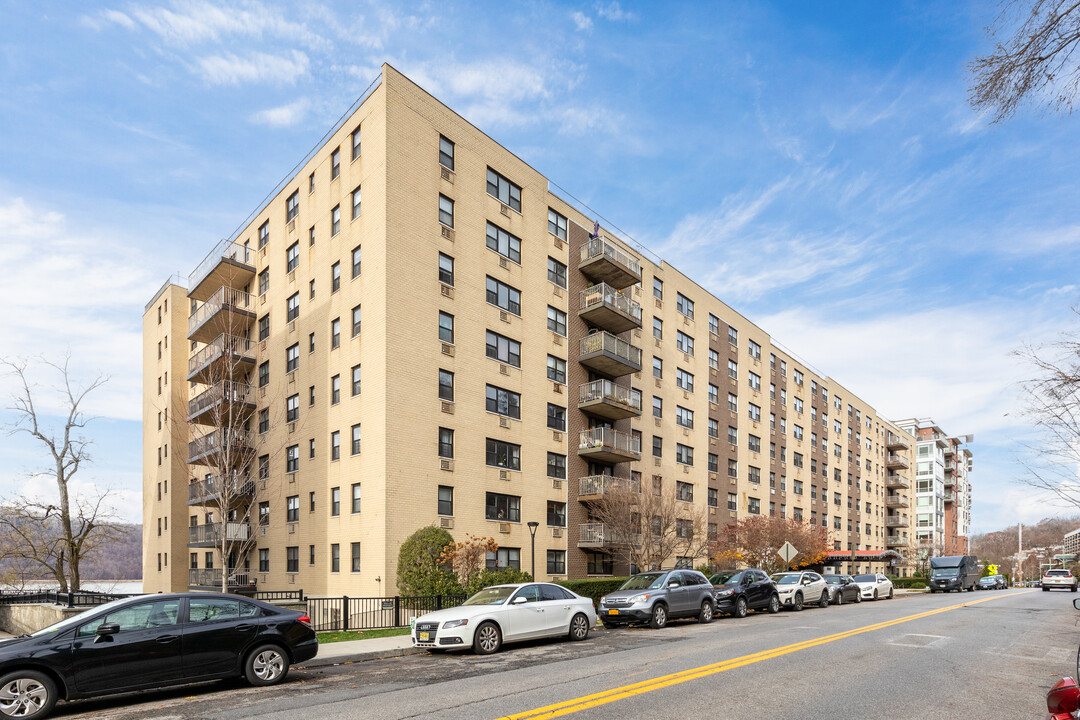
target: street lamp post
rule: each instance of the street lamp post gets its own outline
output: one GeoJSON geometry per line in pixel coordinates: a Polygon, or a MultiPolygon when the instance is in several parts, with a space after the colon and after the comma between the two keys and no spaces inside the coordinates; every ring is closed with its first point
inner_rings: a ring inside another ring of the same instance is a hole
{"type": "Polygon", "coordinates": [[[531,555],[532,577],[534,581],[536,579],[535,568],[535,536],[537,528],[540,524],[536,521],[529,521],[527,524],[531,534],[531,555]]]}

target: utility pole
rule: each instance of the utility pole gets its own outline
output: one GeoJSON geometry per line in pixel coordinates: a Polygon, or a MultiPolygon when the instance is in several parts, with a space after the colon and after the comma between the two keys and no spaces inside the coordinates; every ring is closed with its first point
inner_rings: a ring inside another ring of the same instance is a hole
{"type": "Polygon", "coordinates": [[[1022,537],[1022,523],[1018,523],[1018,555],[1019,581],[1022,586],[1023,584],[1023,562],[1022,537]]]}

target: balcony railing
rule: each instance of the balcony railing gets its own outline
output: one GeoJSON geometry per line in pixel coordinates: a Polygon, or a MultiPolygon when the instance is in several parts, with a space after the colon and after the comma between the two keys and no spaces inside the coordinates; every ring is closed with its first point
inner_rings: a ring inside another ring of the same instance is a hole
{"type": "Polygon", "coordinates": [[[237,276],[236,281],[238,286],[242,287],[248,283],[255,273],[253,252],[250,248],[242,244],[227,240],[222,240],[210,252],[189,276],[188,281],[189,295],[195,299],[200,299],[196,295],[201,283],[217,268],[224,263],[229,265],[236,269],[237,276]]]}
{"type": "Polygon", "coordinates": [[[251,496],[254,492],[255,488],[254,482],[244,477],[235,476],[229,478],[223,483],[220,477],[216,476],[211,477],[189,483],[189,504],[198,504],[221,497],[223,488],[228,499],[251,496]]]}
{"type": "MultiPolygon", "coordinates": [[[[222,334],[209,343],[189,359],[188,380],[195,380],[195,376],[212,363],[223,358],[236,361],[243,360],[254,361],[253,342],[247,338],[226,334],[222,334]]],[[[247,373],[247,368],[242,369],[238,367],[235,372],[223,373],[230,376],[247,373]]]]}
{"type": "Polygon", "coordinates": [[[907,498],[899,495],[888,495],[886,498],[886,507],[892,507],[909,508],[909,502],[907,498]]]}
{"type": "Polygon", "coordinates": [[[896,467],[909,468],[909,461],[902,456],[892,453],[888,453],[886,460],[886,465],[890,467],[896,467]]]}
{"type": "Polygon", "coordinates": [[[904,476],[896,474],[888,474],[886,478],[886,487],[892,489],[910,489],[910,481],[904,476]]]}
{"type": "Polygon", "coordinates": [[[602,379],[583,384],[579,388],[579,408],[589,413],[611,419],[618,419],[640,415],[642,411],[642,401],[640,391],[629,387],[618,385],[610,380],[602,379]]]}
{"type": "Polygon", "coordinates": [[[249,458],[252,447],[250,439],[246,433],[237,429],[228,429],[224,431],[216,430],[189,442],[188,452],[189,456],[188,463],[194,463],[211,455],[221,454],[225,456],[225,464],[232,466],[242,462],[249,458]]]}
{"type": "Polygon", "coordinates": [[[890,432],[887,435],[886,445],[888,449],[909,449],[909,442],[903,437],[890,432]]]}
{"type": "Polygon", "coordinates": [[[592,324],[617,333],[633,328],[641,328],[642,312],[639,304],[613,287],[605,283],[600,283],[580,292],[580,316],[592,324]]]}
{"type": "Polygon", "coordinates": [[[190,420],[202,414],[207,410],[217,404],[239,405],[254,402],[253,387],[247,384],[224,380],[212,386],[189,401],[188,418],[190,420]]]}
{"type": "Polygon", "coordinates": [[[228,542],[242,542],[248,540],[249,534],[249,528],[247,524],[238,522],[231,522],[225,523],[225,528],[220,522],[193,526],[189,526],[189,535],[188,544],[205,543],[215,543],[221,541],[224,533],[228,542]]]}
{"type": "Polygon", "coordinates": [[[641,267],[639,261],[610,242],[605,238],[590,238],[581,248],[579,269],[587,275],[598,281],[606,282],[618,288],[626,287],[640,281],[641,277],[641,267]]]}
{"type": "Polygon", "coordinates": [[[621,462],[640,459],[640,438],[630,434],[605,427],[580,430],[579,453],[611,462],[621,462]]]}
{"type": "Polygon", "coordinates": [[[908,545],[908,538],[895,534],[889,534],[886,541],[888,546],[908,545]]]}
{"type": "Polygon", "coordinates": [[[580,362],[610,375],[618,376],[640,371],[642,353],[641,349],[605,331],[590,334],[580,340],[580,362]]]}
{"type": "MultiPolygon", "coordinates": [[[[199,329],[222,312],[230,313],[238,311],[243,312],[249,318],[255,318],[254,298],[242,290],[222,286],[193,312],[189,316],[188,335],[189,339],[200,339],[194,336],[199,329]]],[[[232,322],[231,318],[221,316],[218,322],[214,323],[215,327],[222,326],[217,330],[218,334],[227,330],[239,331],[241,322],[245,327],[250,324],[250,319],[236,323],[237,327],[228,327],[232,322]]],[[[204,328],[201,334],[206,334],[213,331],[204,328]]]]}
{"type": "MultiPolygon", "coordinates": [[[[222,584],[222,576],[223,570],[219,568],[191,568],[189,572],[188,586],[193,587],[209,587],[220,588],[222,584]]],[[[248,571],[241,569],[229,569],[227,576],[227,582],[229,588],[244,587],[252,584],[248,571]]]]}
{"type": "Polygon", "coordinates": [[[625,488],[635,492],[640,492],[640,480],[604,475],[593,475],[579,478],[579,497],[600,496],[616,488],[625,488]]]}
{"type": "Polygon", "coordinates": [[[886,527],[893,528],[906,528],[910,526],[909,519],[907,518],[892,516],[886,516],[886,527]]]}
{"type": "Polygon", "coordinates": [[[955,502],[956,498],[956,492],[948,492],[944,494],[944,502],[955,502]]]}

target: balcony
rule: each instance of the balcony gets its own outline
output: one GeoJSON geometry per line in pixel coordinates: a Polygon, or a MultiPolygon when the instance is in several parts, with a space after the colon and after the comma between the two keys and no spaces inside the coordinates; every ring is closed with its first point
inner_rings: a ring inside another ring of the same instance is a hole
{"type": "Polygon", "coordinates": [[[189,288],[188,297],[199,302],[207,301],[221,286],[240,290],[249,286],[255,278],[254,253],[248,246],[226,240],[222,240],[189,276],[189,288]]]}
{"type": "Polygon", "coordinates": [[[946,473],[955,473],[957,469],[956,462],[945,462],[944,469],[946,473]]]}
{"type": "Polygon", "coordinates": [[[221,287],[189,316],[188,339],[205,343],[222,334],[241,335],[248,329],[256,318],[254,298],[246,292],[227,287],[221,287]]]}
{"type": "Polygon", "coordinates": [[[223,532],[226,533],[226,540],[230,542],[243,542],[249,539],[249,528],[247,524],[238,522],[227,522],[223,531],[222,523],[212,523],[201,525],[188,526],[189,532],[188,547],[214,547],[222,540],[223,532]]]}
{"type": "Polygon", "coordinates": [[[634,492],[640,492],[640,481],[608,475],[595,475],[579,478],[579,486],[578,501],[585,501],[599,500],[610,491],[619,488],[627,488],[634,492]]]}
{"type": "Polygon", "coordinates": [[[910,489],[910,482],[905,476],[889,473],[886,478],[886,487],[889,489],[910,489]]]}
{"type": "Polygon", "coordinates": [[[581,339],[579,363],[599,373],[613,377],[617,377],[641,371],[642,350],[607,332],[601,331],[589,335],[581,339]]]}
{"type": "Polygon", "coordinates": [[[908,546],[908,538],[900,535],[891,534],[886,537],[886,543],[888,547],[904,546],[908,546]]]}
{"type": "Polygon", "coordinates": [[[188,464],[211,465],[217,467],[238,467],[250,465],[254,451],[249,436],[240,430],[230,429],[224,431],[218,430],[213,431],[188,443],[188,464]]]}
{"type": "Polygon", "coordinates": [[[639,329],[642,325],[642,315],[640,305],[614,288],[603,282],[590,288],[581,291],[579,317],[591,325],[616,334],[631,329],[639,329]]]}
{"type": "Polygon", "coordinates": [[[221,334],[190,358],[187,380],[203,384],[211,384],[223,379],[235,380],[245,376],[255,367],[255,344],[249,339],[232,335],[221,334]]]}
{"type": "Polygon", "coordinates": [[[885,523],[886,527],[891,528],[906,528],[910,526],[910,522],[908,518],[893,516],[887,516],[885,523]]]}
{"type": "Polygon", "coordinates": [[[907,440],[903,437],[890,432],[887,434],[886,445],[887,449],[892,450],[901,449],[908,450],[910,446],[907,440]]]}
{"type": "Polygon", "coordinates": [[[889,453],[886,458],[886,467],[890,469],[898,468],[905,469],[909,468],[909,461],[905,458],[899,455],[889,453]]]}
{"type": "Polygon", "coordinates": [[[948,474],[944,477],[943,484],[945,488],[955,487],[956,483],[955,476],[951,474],[948,474]]]}
{"type": "Polygon", "coordinates": [[[955,456],[956,449],[951,443],[944,451],[944,456],[946,457],[955,456]]]}
{"type": "MultiPolygon", "coordinates": [[[[613,547],[628,544],[625,540],[620,539],[617,533],[603,524],[604,523],[583,523],[579,525],[579,548],[598,548],[613,547]]],[[[640,536],[636,535],[630,538],[631,543],[640,543],[640,536]]]]}
{"type": "MultiPolygon", "coordinates": [[[[222,586],[222,568],[205,568],[201,569],[191,568],[189,572],[189,579],[188,584],[189,590],[220,590],[222,586]]],[[[228,572],[227,581],[229,589],[242,588],[253,585],[253,580],[250,576],[248,571],[241,569],[230,569],[228,572]]]]}
{"type": "MultiPolygon", "coordinates": [[[[208,503],[219,503],[222,499],[222,491],[223,487],[221,479],[215,475],[211,477],[189,483],[189,488],[187,505],[204,505],[208,503]]],[[[232,500],[251,497],[255,491],[255,486],[254,482],[243,477],[229,477],[224,486],[226,506],[232,500]]]]}
{"type": "Polygon", "coordinates": [[[899,495],[888,495],[886,498],[886,507],[893,508],[909,508],[910,505],[908,499],[899,495]]]}
{"type": "Polygon", "coordinates": [[[951,503],[956,501],[956,492],[948,492],[944,494],[944,502],[951,503]]]}
{"type": "Polygon", "coordinates": [[[620,463],[640,460],[640,439],[627,433],[604,427],[581,430],[578,455],[588,460],[609,463],[620,463]]]}
{"type": "Polygon", "coordinates": [[[187,421],[220,427],[228,427],[242,423],[256,408],[253,388],[247,384],[224,380],[210,387],[189,401],[187,421]]]}
{"type": "Polygon", "coordinates": [[[609,380],[598,380],[583,384],[579,387],[579,409],[593,416],[613,421],[630,417],[640,416],[642,412],[642,401],[640,391],[628,387],[617,385],[609,380]]]}
{"type": "Polygon", "coordinates": [[[641,269],[639,261],[620,249],[605,238],[590,238],[581,248],[579,270],[595,282],[607,284],[619,290],[641,281],[641,269]]]}

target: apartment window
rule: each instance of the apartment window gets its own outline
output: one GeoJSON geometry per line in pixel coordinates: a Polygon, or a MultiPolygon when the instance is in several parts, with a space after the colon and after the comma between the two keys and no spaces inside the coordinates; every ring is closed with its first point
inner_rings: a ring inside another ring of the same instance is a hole
{"type": "Polygon", "coordinates": [[[287,306],[286,321],[290,322],[296,319],[299,315],[299,293],[295,293],[287,299],[287,306]]]}
{"type": "Polygon", "coordinates": [[[737,478],[738,474],[738,465],[736,459],[728,459],[728,474],[729,478],[737,478]]]}
{"type": "Polygon", "coordinates": [[[336,318],[331,321],[331,350],[338,348],[340,345],[340,318],[336,318]]]}
{"type": "MultiPolygon", "coordinates": [[[[309,441],[309,459],[315,459],[315,441],[312,437],[309,441]]],[[[311,505],[310,510],[314,512],[314,494],[312,491],[310,501],[311,499],[311,505]]]]}
{"type": "Polygon", "coordinates": [[[440,515],[453,516],[453,487],[447,486],[438,486],[437,497],[437,513],[440,515]]]}
{"type": "Polygon", "coordinates": [[[682,464],[692,466],[693,464],[693,449],[694,448],[677,443],[676,448],[676,462],[682,464]]]}
{"type": "Polygon", "coordinates": [[[454,456],[454,432],[452,429],[439,427],[439,440],[438,455],[439,457],[452,459],[454,456]]]}
{"type": "Polygon", "coordinates": [[[748,478],[751,483],[760,484],[761,480],[761,472],[759,468],[752,466],[748,466],[748,478]]]}
{"type": "Polygon", "coordinates": [[[331,267],[331,292],[332,294],[340,289],[340,281],[341,277],[340,270],[340,262],[335,262],[331,267]]]}
{"type": "Polygon", "coordinates": [[[502,203],[521,213],[521,188],[490,168],[487,169],[487,190],[488,194],[497,199],[502,203]]]}
{"type": "Polygon", "coordinates": [[[298,471],[299,467],[299,445],[288,446],[286,450],[286,473],[294,473],[298,471]]]}
{"type": "Polygon", "coordinates": [[[760,514],[760,503],[759,499],[750,497],[748,499],[748,506],[747,510],[749,514],[753,514],[757,515],[760,514]]]}
{"type": "Polygon", "coordinates": [[[707,502],[709,507],[718,507],[718,490],[714,488],[709,488],[707,494],[707,502]]]}
{"type": "Polygon", "coordinates": [[[270,515],[270,506],[268,501],[261,501],[258,506],[258,511],[259,525],[264,526],[269,525],[270,515]]]}
{"type": "Polygon", "coordinates": [[[295,394],[286,398],[286,422],[294,422],[298,419],[299,407],[299,394],[295,394]]]}
{"type": "Polygon", "coordinates": [[[521,316],[520,295],[520,291],[489,276],[486,277],[486,299],[488,303],[494,305],[515,315],[521,316]]]}
{"type": "Polygon", "coordinates": [[[493,571],[499,569],[512,568],[516,570],[520,569],[520,548],[500,548],[495,552],[488,552],[486,555],[486,568],[493,571]]]}
{"type": "Polygon", "coordinates": [[[258,458],[258,476],[260,480],[266,480],[269,478],[270,470],[270,460],[269,455],[263,455],[258,458]]]}
{"type": "MultiPolygon", "coordinates": [[[[486,356],[506,364],[516,367],[520,367],[520,343],[516,341],[488,330],[486,334],[486,356]]],[[[549,378],[550,374],[550,358],[549,360],[549,378]]]]}
{"type": "Polygon", "coordinates": [[[587,574],[592,575],[612,575],[614,566],[613,558],[609,553],[587,551],[587,574]]]}
{"type": "Polygon", "coordinates": [[[351,572],[358,573],[361,571],[361,545],[358,541],[351,543],[351,572]]]}
{"type": "Polygon", "coordinates": [[[439,142],[439,163],[443,166],[452,171],[455,169],[454,164],[454,156],[455,144],[445,137],[440,135],[439,142]]]}
{"type": "Polygon", "coordinates": [[[309,299],[315,299],[315,280],[311,279],[309,282],[309,299]]]}
{"type": "Polygon", "coordinates": [[[258,234],[258,248],[261,249],[267,245],[269,241],[269,221],[267,220],[259,227],[258,234]]]}
{"type": "Polygon", "coordinates": [[[299,344],[296,343],[286,349],[286,372],[289,373],[298,369],[299,361],[299,344]]]}
{"type": "MultiPolygon", "coordinates": [[[[801,386],[803,383],[803,377],[804,377],[802,372],[798,370],[793,371],[794,380],[796,384],[801,386]]],[[[784,363],[782,363],[783,368],[784,363]]]]}
{"type": "Polygon", "coordinates": [[[486,438],[486,465],[491,466],[498,467],[516,471],[520,470],[520,445],[518,445],[497,440],[490,438],[486,438]]]}
{"type": "Polygon", "coordinates": [[[728,494],[727,508],[731,511],[735,511],[738,509],[737,502],[737,495],[732,493],[728,494]]]}
{"type": "Polygon", "coordinates": [[[521,497],[489,492],[486,495],[486,519],[491,520],[502,520],[514,522],[520,522],[520,498],[521,497]]]}
{"type": "Polygon", "coordinates": [[[359,455],[361,451],[361,424],[356,424],[351,427],[351,456],[359,455]]]}
{"type": "Polygon", "coordinates": [[[352,381],[351,386],[351,393],[353,397],[357,396],[361,394],[361,365],[356,365],[351,370],[351,377],[352,381]]]}
{"type": "Polygon", "coordinates": [[[707,466],[708,472],[713,473],[718,472],[719,459],[717,454],[709,453],[707,460],[707,466]]]}
{"type": "Polygon", "coordinates": [[[314,192],[315,188],[315,173],[313,172],[309,174],[309,194],[314,192]]]}
{"type": "Polygon", "coordinates": [[[676,377],[676,386],[688,392],[693,392],[694,379],[693,375],[680,368],[677,368],[676,377]]]}
{"type": "Polygon", "coordinates": [[[795,424],[793,427],[793,434],[795,438],[799,440],[803,439],[803,428],[799,425],[795,424]]]}
{"type": "Polygon", "coordinates": [[[331,461],[336,461],[340,459],[340,431],[333,431],[331,434],[331,461]]]}
{"type": "Polygon", "coordinates": [[[496,414],[516,419],[520,419],[520,394],[491,385],[486,385],[486,410],[496,414]]]}
{"type": "Polygon", "coordinates": [[[361,483],[355,483],[351,485],[351,513],[356,514],[361,512],[361,483]]]}
{"type": "Polygon", "coordinates": [[[547,407],[547,428],[559,431],[565,431],[566,427],[566,409],[560,406],[548,402],[547,407]]]}
{"type": "MultiPolygon", "coordinates": [[[[793,400],[793,407],[796,412],[801,414],[803,411],[803,402],[801,398],[795,397],[793,400]]],[[[784,391],[782,391],[782,398],[784,394],[784,391]]]]}
{"type": "Polygon", "coordinates": [[[715,371],[719,371],[719,355],[716,350],[710,349],[708,355],[708,362],[710,369],[715,371]]]}
{"type": "Polygon", "coordinates": [[[299,496],[297,495],[286,497],[286,522],[291,523],[299,522],[299,496]]]}
{"type": "Polygon", "coordinates": [[[358,305],[352,309],[352,337],[355,338],[361,335],[361,321],[362,317],[361,306],[358,305]]]}
{"type": "Polygon", "coordinates": [[[793,480],[793,490],[794,494],[799,495],[803,495],[803,482],[799,480],[793,480]]]}
{"type": "Polygon", "coordinates": [[[439,208],[438,215],[440,223],[450,228],[454,228],[454,201],[445,195],[439,194],[439,208]]]}
{"type": "Polygon", "coordinates": [[[520,239],[492,223],[487,223],[486,241],[487,247],[514,262],[520,264],[520,239]]]}
{"type": "Polygon", "coordinates": [[[567,280],[566,278],[567,266],[553,258],[548,257],[548,280],[560,288],[567,289],[567,280]]]}
{"type": "Polygon", "coordinates": [[[694,302],[680,293],[677,293],[676,304],[677,311],[690,319],[694,318],[694,302]]]}
{"type": "Polygon", "coordinates": [[[566,365],[565,360],[549,355],[547,357],[547,372],[548,378],[557,383],[566,384],[566,365]]]}
{"type": "Polygon", "coordinates": [[[760,360],[761,354],[761,346],[756,342],[752,340],[748,340],[749,348],[749,353],[751,357],[755,359],[760,360]]]}
{"type": "Polygon", "coordinates": [[[260,296],[265,294],[269,288],[269,270],[268,268],[261,271],[258,276],[258,293],[260,296]]]}
{"type": "Polygon", "coordinates": [[[550,575],[560,575],[565,574],[565,551],[559,550],[547,550],[547,573],[550,575]]]}
{"type": "Polygon", "coordinates": [[[454,286],[454,258],[443,253],[439,253],[439,259],[438,263],[439,271],[439,281],[448,286],[454,286]]]}
{"type": "Polygon", "coordinates": [[[338,544],[331,544],[331,572],[336,573],[340,571],[340,550],[338,544]]]}
{"type": "Polygon", "coordinates": [[[258,337],[259,341],[265,340],[269,337],[270,331],[270,316],[267,314],[258,319],[258,337]]]}
{"type": "Polygon", "coordinates": [[[443,342],[453,344],[454,340],[454,316],[445,312],[439,311],[439,339],[443,342]]]}
{"type": "Polygon", "coordinates": [[[655,299],[663,301],[663,283],[661,279],[654,277],[653,280],[653,294],[655,299]]]}
{"type": "Polygon", "coordinates": [[[551,478],[566,479],[566,455],[548,452],[547,457],[547,476],[551,478]]]}
{"type": "Polygon", "coordinates": [[[362,250],[361,246],[358,246],[353,249],[351,254],[352,264],[352,278],[355,279],[361,275],[362,263],[362,250]]]}
{"type": "Polygon", "coordinates": [[[729,411],[733,413],[737,413],[738,409],[738,404],[737,395],[728,392],[728,403],[729,411]]]}
{"type": "Polygon", "coordinates": [[[748,434],[748,449],[753,452],[760,453],[760,437],[756,436],[752,434],[748,434]]]}
{"type": "Polygon", "coordinates": [[[727,435],[728,441],[731,445],[737,445],[738,441],[738,435],[737,428],[729,426],[727,435]]]}
{"type": "Polygon", "coordinates": [[[727,364],[728,366],[728,374],[731,379],[737,379],[738,373],[738,367],[737,362],[729,359],[727,364]]]}
{"type": "Polygon", "coordinates": [[[693,411],[689,409],[676,405],[676,424],[691,429],[693,428],[693,411]]]}
{"type": "Polygon", "coordinates": [[[661,418],[662,416],[662,399],[657,396],[653,396],[652,405],[652,413],[654,417],[661,418]]]}
{"type": "Polygon", "coordinates": [[[270,571],[269,549],[265,548],[259,548],[259,572],[265,573],[270,571]]]}
{"type": "Polygon", "coordinates": [[[440,399],[453,402],[454,398],[454,373],[441,369],[440,368],[438,377],[439,381],[439,387],[438,394],[440,399]]]}
{"type": "Polygon", "coordinates": [[[663,375],[663,366],[662,359],[654,356],[653,359],[653,374],[656,379],[661,379],[663,375]]]}
{"type": "Polygon", "coordinates": [[[709,332],[714,335],[719,335],[719,318],[714,315],[710,313],[709,316],[709,332]]]}
{"type": "Polygon", "coordinates": [[[361,128],[357,127],[351,134],[352,144],[351,142],[352,148],[351,160],[355,160],[359,158],[361,154],[361,128]]]}
{"type": "Polygon", "coordinates": [[[567,241],[567,230],[568,226],[566,218],[549,207],[548,216],[548,229],[550,234],[555,236],[564,241],[567,241]]]}
{"type": "Polygon", "coordinates": [[[340,516],[340,487],[335,487],[331,489],[331,516],[340,516]]]}
{"type": "Polygon", "coordinates": [[[761,408],[753,403],[748,403],[748,407],[749,415],[750,419],[755,422],[760,422],[761,412],[761,408]]]}
{"type": "Polygon", "coordinates": [[[680,481],[676,481],[676,496],[679,501],[688,502],[693,502],[693,484],[680,481]]]}
{"type": "Polygon", "coordinates": [[[315,550],[315,545],[309,545],[309,565],[314,566],[316,561],[315,559],[316,555],[315,550]]]}
{"type": "Polygon", "coordinates": [[[653,329],[652,331],[654,336],[657,340],[662,340],[663,334],[663,324],[661,319],[653,317],[653,329]]]}
{"type": "Polygon", "coordinates": [[[290,272],[296,269],[299,263],[299,242],[295,242],[286,250],[286,273],[290,272]]]}
{"type": "Polygon", "coordinates": [[[361,187],[357,186],[351,193],[352,206],[351,215],[351,220],[357,219],[361,214],[361,187]]]}
{"type": "Polygon", "coordinates": [[[337,405],[340,401],[340,375],[334,375],[331,379],[331,405],[337,405]]]}
{"type": "Polygon", "coordinates": [[[662,437],[653,435],[652,440],[652,455],[658,458],[662,457],[662,437]]]}
{"type": "Polygon", "coordinates": [[[750,386],[753,390],[760,391],[761,387],[761,380],[760,376],[753,372],[748,373],[749,378],[749,382],[750,386]]]}
{"type": "Polygon", "coordinates": [[[677,349],[692,356],[694,353],[694,338],[685,334],[681,331],[677,331],[676,341],[677,349]]]}

